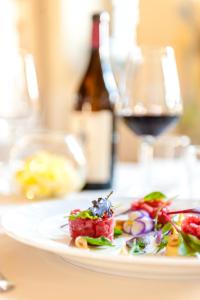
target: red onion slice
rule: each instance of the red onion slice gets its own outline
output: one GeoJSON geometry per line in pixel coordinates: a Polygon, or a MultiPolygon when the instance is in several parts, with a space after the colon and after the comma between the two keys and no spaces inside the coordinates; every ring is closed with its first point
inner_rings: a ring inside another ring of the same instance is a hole
{"type": "Polygon", "coordinates": [[[147,217],[145,217],[141,219],[141,222],[143,222],[145,226],[145,233],[147,233],[153,230],[154,226],[154,223],[152,219],[147,217]]]}
{"type": "Polygon", "coordinates": [[[131,233],[133,236],[137,236],[145,233],[145,223],[139,220],[135,221],[134,221],[131,228],[131,233]]]}
{"type": "Polygon", "coordinates": [[[130,235],[136,236],[148,233],[152,231],[154,227],[154,223],[152,219],[149,217],[145,215],[144,215],[142,211],[135,211],[130,213],[129,216],[129,220],[125,221],[123,225],[123,229],[125,233],[132,234],[130,235]]]}
{"type": "Polygon", "coordinates": [[[131,234],[132,223],[133,225],[132,221],[126,221],[125,223],[124,221],[123,227],[123,231],[126,233],[131,234]]]}
{"type": "Polygon", "coordinates": [[[129,219],[134,220],[140,219],[144,217],[148,217],[149,215],[148,213],[143,210],[135,210],[137,211],[133,211],[129,213],[129,216],[128,214],[129,219]]]}
{"type": "Polygon", "coordinates": [[[150,217],[149,213],[148,212],[144,210],[140,210],[143,214],[145,216],[150,217]]]}

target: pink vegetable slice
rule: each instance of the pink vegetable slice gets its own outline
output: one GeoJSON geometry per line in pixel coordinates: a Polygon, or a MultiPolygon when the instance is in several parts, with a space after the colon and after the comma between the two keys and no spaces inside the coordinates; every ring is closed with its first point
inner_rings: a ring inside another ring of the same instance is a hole
{"type": "Polygon", "coordinates": [[[131,229],[131,233],[133,236],[137,236],[145,233],[145,223],[139,220],[137,220],[133,222],[131,229]]]}
{"type": "Polygon", "coordinates": [[[140,219],[144,217],[148,217],[149,215],[148,213],[142,210],[138,210],[130,212],[128,216],[129,216],[129,219],[134,220],[140,219]]]}
{"type": "Polygon", "coordinates": [[[123,227],[123,231],[128,234],[131,234],[131,230],[133,222],[131,221],[126,221],[125,223],[124,221],[123,227]]]}
{"type": "Polygon", "coordinates": [[[152,219],[147,217],[145,217],[140,220],[144,223],[145,227],[145,233],[147,233],[153,230],[154,226],[154,223],[152,219]]]}
{"type": "Polygon", "coordinates": [[[136,236],[148,233],[152,231],[154,227],[154,223],[152,219],[149,217],[145,215],[143,215],[143,212],[138,212],[140,211],[131,213],[133,215],[129,215],[129,219],[130,217],[134,219],[130,219],[123,223],[123,229],[125,233],[130,234],[134,236],[136,236]]]}

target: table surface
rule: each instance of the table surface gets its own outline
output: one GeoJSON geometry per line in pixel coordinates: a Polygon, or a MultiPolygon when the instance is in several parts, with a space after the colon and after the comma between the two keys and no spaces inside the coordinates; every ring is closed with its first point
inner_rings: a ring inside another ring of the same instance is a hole
{"type": "MultiPolygon", "coordinates": [[[[172,299],[193,300],[200,300],[200,287],[199,280],[188,281],[168,280],[146,280],[108,275],[87,270],[76,267],[71,264],[66,262],[60,257],[50,253],[28,246],[22,244],[1,233],[0,238],[0,271],[7,277],[16,284],[15,290],[0,294],[0,300],[50,300],[57,299],[61,300],[72,299],[85,299],[91,297],[97,300],[104,299],[121,299],[130,297],[135,299],[174,300],[172,299]]],[[[118,167],[115,185],[119,187],[116,190],[118,194],[129,194],[133,187],[139,194],[138,185],[138,168],[131,165],[126,165],[118,167]],[[131,178],[131,182],[128,183],[124,178],[131,178]]],[[[8,203],[19,205],[20,200],[12,197],[1,197],[0,211],[2,212],[9,209],[8,203]]]]}

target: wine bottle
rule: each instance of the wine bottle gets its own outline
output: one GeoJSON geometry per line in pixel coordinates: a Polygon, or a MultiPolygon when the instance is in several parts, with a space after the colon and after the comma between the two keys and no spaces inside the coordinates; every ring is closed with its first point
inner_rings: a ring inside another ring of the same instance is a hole
{"type": "Polygon", "coordinates": [[[73,118],[73,126],[76,133],[80,136],[85,150],[87,162],[87,182],[84,189],[106,189],[112,186],[115,151],[115,126],[114,103],[117,96],[117,90],[114,78],[111,69],[109,58],[109,16],[107,12],[92,15],[92,29],[91,52],[88,66],[77,93],[73,118]]]}

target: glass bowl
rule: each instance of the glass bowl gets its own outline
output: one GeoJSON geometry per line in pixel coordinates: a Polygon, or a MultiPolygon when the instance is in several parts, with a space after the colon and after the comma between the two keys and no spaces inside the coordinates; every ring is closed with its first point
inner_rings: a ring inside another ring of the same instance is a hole
{"type": "Polygon", "coordinates": [[[80,145],[74,135],[47,131],[43,131],[27,135],[19,139],[11,151],[10,161],[11,177],[11,186],[12,192],[19,194],[31,200],[61,197],[73,192],[81,190],[85,183],[86,173],[86,163],[84,154],[80,145]]]}

